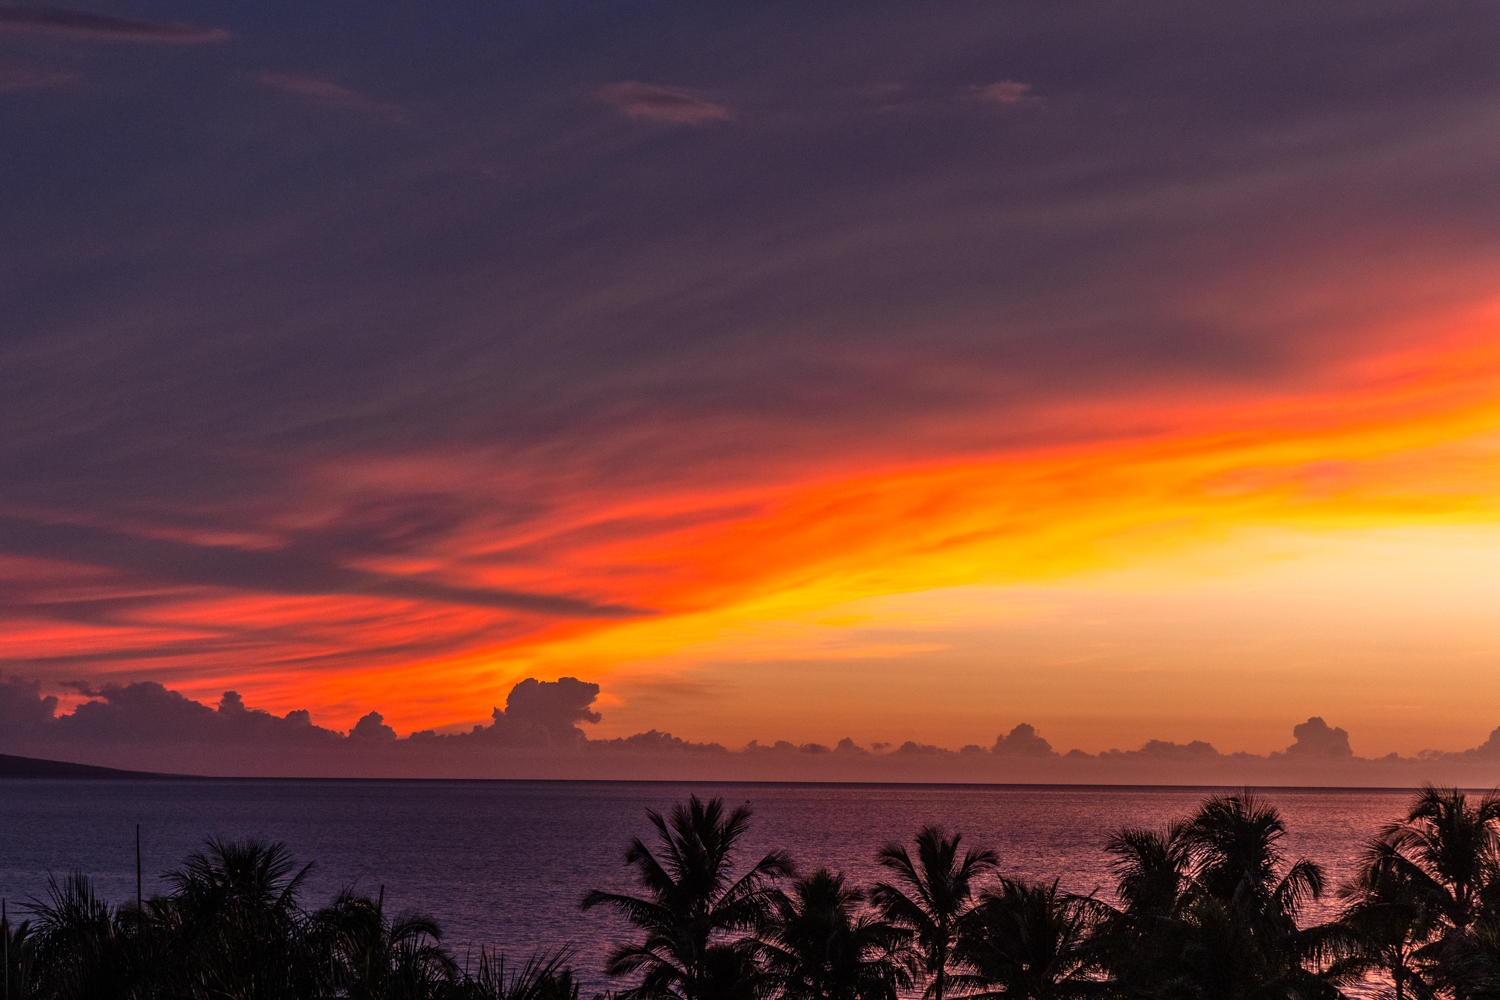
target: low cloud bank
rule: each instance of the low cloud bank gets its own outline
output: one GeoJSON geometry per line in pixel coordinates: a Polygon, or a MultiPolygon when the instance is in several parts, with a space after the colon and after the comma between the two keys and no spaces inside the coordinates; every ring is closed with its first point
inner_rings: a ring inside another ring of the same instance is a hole
{"type": "Polygon", "coordinates": [[[1354,756],[1347,732],[1316,716],[1294,726],[1287,750],[1263,755],[1220,752],[1209,743],[1150,740],[1136,750],[1058,751],[1033,726],[1023,723],[998,736],[991,748],[971,744],[956,751],[920,742],[860,744],[847,737],[832,745],[752,742],[741,749],[689,741],[655,730],[615,739],[590,739],[581,726],[602,721],[594,706],[600,687],[572,677],[518,682],[488,723],[454,735],[424,730],[401,737],[376,710],[362,716],[347,734],[315,725],[305,709],[279,717],[247,705],[231,690],[212,708],[151,681],[97,688],[69,685],[90,700],[59,716],[57,697],[42,694],[40,683],[12,677],[0,680],[0,752],[132,769],[215,775],[512,778],[612,778],[708,780],[904,781],[1408,786],[1429,780],[1483,787],[1500,783],[1500,727],[1480,747],[1454,752],[1428,750],[1410,758],[1392,754],[1373,759],[1354,756]]]}

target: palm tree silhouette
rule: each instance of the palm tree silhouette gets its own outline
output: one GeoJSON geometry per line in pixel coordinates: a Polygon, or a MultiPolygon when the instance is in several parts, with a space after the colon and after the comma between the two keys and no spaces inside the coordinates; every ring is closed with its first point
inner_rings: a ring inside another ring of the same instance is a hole
{"type": "Polygon", "coordinates": [[[596,890],[587,894],[580,905],[586,910],[599,905],[611,906],[646,935],[640,943],[621,945],[610,954],[605,971],[613,977],[642,972],[640,984],[620,995],[637,998],[681,997],[685,1000],[729,1000],[758,994],[764,987],[755,959],[759,945],[744,933],[764,927],[769,909],[768,882],[794,873],[794,865],[784,851],[769,852],[737,878],[734,873],[735,851],[747,828],[751,810],[743,806],[726,816],[720,798],[704,803],[693,795],[687,804],[674,807],[668,819],[649,809],[647,815],[659,835],[656,852],[636,837],[625,854],[626,865],[633,866],[646,895],[638,897],[596,890]]]}
{"type": "Polygon", "coordinates": [[[180,980],[168,991],[248,1000],[319,995],[326,986],[327,967],[308,932],[308,917],[299,905],[298,894],[312,866],[296,869],[286,845],[255,840],[229,841],[210,838],[204,850],[190,855],[183,868],[164,875],[174,889],[166,900],[152,900],[154,914],[175,952],[168,964],[180,980]]]}
{"type": "Polygon", "coordinates": [[[36,942],[29,920],[12,921],[7,912],[4,917],[0,917],[0,949],[3,953],[3,979],[4,996],[19,998],[27,996],[31,987],[33,960],[36,942]]]}
{"type": "Polygon", "coordinates": [[[1186,941],[1184,916],[1190,884],[1188,847],[1182,836],[1183,821],[1158,831],[1130,827],[1111,835],[1105,846],[1116,882],[1117,907],[1107,907],[1091,938],[1090,949],[1107,969],[1115,989],[1122,996],[1152,996],[1159,987],[1176,975],[1186,941]]]}
{"type": "Polygon", "coordinates": [[[1493,792],[1473,802],[1456,789],[1425,785],[1403,819],[1386,826],[1367,850],[1361,869],[1343,893],[1350,901],[1340,921],[1345,954],[1342,963],[1352,968],[1362,963],[1385,969],[1402,995],[1444,987],[1456,998],[1481,994],[1500,985],[1500,820],[1500,796],[1493,792]]]}
{"type": "Polygon", "coordinates": [[[1331,978],[1341,982],[1357,981],[1374,969],[1383,972],[1391,981],[1394,1000],[1406,1000],[1407,995],[1432,996],[1432,984],[1424,974],[1419,957],[1422,947],[1434,938],[1441,925],[1441,894],[1407,870],[1405,860],[1388,841],[1377,838],[1369,843],[1357,873],[1339,889],[1339,894],[1346,902],[1333,929],[1332,948],[1337,956],[1330,969],[1331,978]]]}
{"type": "Polygon", "coordinates": [[[36,920],[29,928],[34,976],[31,985],[36,997],[87,998],[123,995],[131,990],[139,970],[124,934],[124,924],[104,901],[99,899],[89,878],[76,870],[60,881],[54,875],[48,875],[48,900],[34,900],[28,905],[36,920]]]}
{"type": "Polygon", "coordinates": [[[313,915],[314,934],[320,939],[318,951],[328,953],[336,962],[338,986],[349,1000],[417,1000],[431,996],[441,985],[456,981],[460,972],[454,960],[441,947],[441,928],[428,916],[407,914],[388,919],[383,907],[383,891],[379,901],[344,891],[329,906],[313,915]]]}
{"type": "Polygon", "coordinates": [[[860,890],[847,886],[843,875],[822,869],[794,883],[789,893],[775,892],[769,926],[763,937],[765,963],[784,1000],[896,1000],[899,992],[911,986],[911,956],[905,944],[910,934],[858,909],[865,896],[860,890]]]}
{"type": "Polygon", "coordinates": [[[1117,894],[1125,912],[1140,918],[1171,918],[1178,914],[1189,880],[1188,867],[1189,863],[1188,846],[1183,837],[1183,823],[1176,823],[1160,832],[1135,828],[1126,828],[1112,835],[1105,847],[1106,853],[1112,855],[1111,866],[1117,882],[1117,894]]]}
{"type": "Polygon", "coordinates": [[[172,897],[176,909],[197,921],[229,916],[287,918],[298,912],[297,896],[312,868],[310,863],[297,871],[285,843],[266,844],[254,839],[233,842],[210,837],[205,843],[205,850],[191,854],[182,869],[167,872],[165,878],[175,888],[172,897]]]}
{"type": "Polygon", "coordinates": [[[1278,843],[1286,831],[1278,810],[1247,793],[1208,798],[1194,815],[1162,832],[1125,829],[1114,835],[1106,846],[1117,880],[1120,906],[1105,916],[1091,945],[1098,963],[1107,970],[1115,994],[1133,997],[1189,996],[1221,998],[1287,996],[1313,997],[1337,995],[1336,990],[1308,966],[1320,965],[1328,949],[1330,933],[1322,928],[1301,929],[1297,921],[1305,906],[1323,892],[1324,876],[1318,865],[1303,859],[1289,865],[1278,843]]]}
{"type": "MultiPolygon", "coordinates": [[[[433,995],[436,1000],[578,1000],[579,988],[567,963],[571,951],[564,947],[552,951],[535,953],[518,968],[507,969],[503,954],[492,956],[482,949],[475,972],[471,976],[466,970],[460,982],[440,985],[433,995]]],[[[596,995],[595,1000],[602,1000],[602,995],[596,995]]]]}
{"type": "Polygon", "coordinates": [[[998,866],[998,857],[990,850],[969,850],[959,859],[960,834],[947,838],[941,827],[925,826],[916,834],[917,859],[914,863],[904,846],[892,843],[878,851],[877,862],[895,872],[897,883],[879,882],[872,888],[871,899],[890,923],[911,930],[930,982],[924,995],[941,1000],[948,994],[954,943],[972,907],[977,878],[998,866]]]}
{"type": "Polygon", "coordinates": [[[1181,837],[1195,864],[1195,884],[1200,892],[1223,901],[1238,900],[1253,907],[1261,916],[1278,918],[1306,900],[1321,894],[1324,884],[1323,870],[1315,863],[1301,858],[1282,874],[1280,867],[1285,858],[1278,841],[1286,834],[1280,811],[1247,792],[1236,795],[1210,797],[1181,829],[1181,837]]]}
{"type": "Polygon", "coordinates": [[[1451,929],[1462,931],[1475,922],[1484,910],[1486,888],[1491,885],[1500,867],[1500,795],[1489,793],[1470,806],[1467,796],[1455,789],[1424,785],[1404,819],[1386,827],[1379,838],[1393,849],[1387,860],[1438,900],[1444,920],[1451,929]]]}
{"type": "Polygon", "coordinates": [[[1323,928],[1301,929],[1297,921],[1306,904],[1320,897],[1326,881],[1320,865],[1302,858],[1288,865],[1279,844],[1286,827],[1278,810],[1247,792],[1236,795],[1210,797],[1181,829],[1180,836],[1190,858],[1192,875],[1184,917],[1189,939],[1183,953],[1189,979],[1210,986],[1209,996],[1247,997],[1292,991],[1301,996],[1337,995],[1335,990],[1306,966],[1320,961],[1328,934],[1323,928]]]}
{"type": "Polygon", "coordinates": [[[1030,884],[1002,878],[996,888],[985,889],[961,931],[956,953],[973,974],[961,978],[971,989],[965,996],[975,998],[1015,998],[1019,1000],[1066,1000],[1103,995],[1104,984],[1093,977],[1093,959],[1087,946],[1089,934],[1100,912],[1092,900],[1059,892],[1058,883],[1030,884]]]}

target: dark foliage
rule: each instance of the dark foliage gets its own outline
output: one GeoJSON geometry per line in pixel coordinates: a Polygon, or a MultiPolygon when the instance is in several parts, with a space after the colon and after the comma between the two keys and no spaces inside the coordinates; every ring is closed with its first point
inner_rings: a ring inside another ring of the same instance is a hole
{"type": "Polygon", "coordinates": [[[910,931],[929,981],[925,994],[935,1000],[942,1000],[948,993],[955,947],[972,910],[978,879],[998,865],[998,857],[990,850],[959,852],[961,837],[958,833],[949,838],[939,827],[929,826],[917,832],[917,858],[913,860],[903,845],[889,843],[877,853],[878,863],[896,873],[896,882],[877,882],[872,891],[872,899],[888,922],[910,931]]]}
{"type": "Polygon", "coordinates": [[[823,869],[795,882],[790,892],[776,892],[767,928],[763,931],[764,960],[780,995],[787,1000],[896,1000],[901,991],[911,989],[916,956],[909,945],[911,934],[859,909],[864,893],[847,886],[842,875],[823,869]]]}
{"type": "MultiPolygon", "coordinates": [[[[605,972],[626,980],[621,1000],[910,1000],[914,997],[1037,1000],[1313,1000],[1368,996],[1400,1000],[1500,1000],[1500,795],[1471,798],[1455,790],[1427,787],[1405,815],[1368,841],[1355,875],[1336,892],[1343,905],[1335,920],[1310,926],[1306,908],[1328,890],[1319,865],[1283,853],[1284,824],[1278,810],[1248,793],[1215,797],[1164,830],[1119,829],[1103,844],[1115,879],[1112,899],[1073,895],[1052,883],[1032,883],[999,875],[1000,859],[930,825],[917,833],[915,854],[889,844],[874,859],[892,875],[866,892],[827,868],[798,879],[789,856],[777,850],[741,865],[739,855],[750,812],[692,798],[665,816],[647,813],[657,839],[632,842],[624,857],[644,891],[639,896],[591,891],[582,905],[612,907],[641,933],[612,952],[605,972]]],[[[386,912],[383,891],[373,899],[347,891],[317,910],[300,899],[309,868],[296,866],[283,844],[211,840],[167,876],[172,891],[137,905],[110,906],[82,873],[50,878],[46,898],[30,901],[28,919],[0,918],[0,1000],[580,1000],[566,948],[510,966],[485,952],[461,969],[442,943],[441,928],[427,915],[386,912]]]]}
{"type": "Polygon", "coordinates": [[[50,879],[47,899],[30,902],[31,920],[0,923],[6,977],[0,995],[7,1000],[371,1000],[579,1000],[565,952],[537,957],[508,974],[502,961],[482,954],[476,971],[465,975],[441,945],[441,930],[425,915],[387,915],[381,897],[374,900],[345,891],[326,908],[311,912],[302,906],[299,894],[310,866],[296,868],[284,845],[210,840],[178,870],[166,874],[173,891],[144,903],[112,908],[98,897],[82,872],[50,879]]]}
{"type": "Polygon", "coordinates": [[[625,863],[635,868],[645,895],[637,897],[593,890],[581,901],[584,909],[606,904],[645,933],[640,943],[620,946],[610,955],[606,971],[613,976],[640,974],[639,983],[624,993],[631,998],[683,998],[689,1000],[749,1000],[770,991],[770,979],[759,961],[761,946],[754,934],[768,924],[773,898],[768,884],[794,872],[791,860],[783,851],[766,854],[742,873],[735,874],[736,848],[748,825],[749,810],[743,807],[726,816],[721,799],[703,803],[695,795],[665,818],[651,810],[647,814],[659,837],[655,852],[637,837],[626,852],[625,863]]]}
{"type": "Polygon", "coordinates": [[[1060,892],[1056,882],[1046,886],[1001,878],[995,887],[985,889],[963,928],[956,952],[960,963],[971,971],[961,979],[966,995],[987,998],[1025,998],[1029,1000],[1071,1000],[1104,995],[1106,985],[1096,973],[1097,955],[1088,947],[1090,930],[1103,912],[1091,900],[1060,892]]]}

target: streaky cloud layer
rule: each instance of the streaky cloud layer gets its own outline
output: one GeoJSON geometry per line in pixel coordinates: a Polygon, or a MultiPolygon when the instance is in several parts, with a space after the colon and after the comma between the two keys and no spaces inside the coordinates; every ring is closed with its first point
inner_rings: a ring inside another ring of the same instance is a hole
{"type": "MultiPolygon", "coordinates": [[[[0,8],[4,64],[71,85],[19,87],[0,104],[13,197],[0,202],[6,391],[0,398],[0,626],[6,665],[75,704],[62,681],[155,682],[211,702],[224,690],[349,731],[375,702],[401,731],[473,722],[520,677],[597,676],[611,698],[658,699],[674,719],[768,663],[834,673],[934,652],[930,636],[736,653],[725,639],[882,595],[1059,584],[1202,553],[1223,574],[1283,557],[1252,542],[1268,529],[1334,539],[1352,531],[1494,526],[1500,359],[1497,259],[1500,90],[1492,66],[1500,31],[1487,4],[1445,1],[1432,8],[1155,5],[956,4],[939,17],[894,7],[746,5],[712,19],[682,3],[641,3],[628,18],[589,5],[481,6],[436,18],[420,4],[395,3],[378,19],[352,4],[195,7],[208,30],[30,8],[0,8]],[[191,40],[219,45],[68,47],[89,40],[191,40]]],[[[1457,710],[1470,730],[1500,714],[1500,689],[1465,662],[1476,695],[1457,710]]],[[[1381,681],[1391,704],[1417,699],[1426,649],[1381,681]]],[[[764,688],[735,706],[752,729],[791,710],[764,688]]],[[[1352,701],[1319,708],[1366,732],[1374,720],[1352,701]]],[[[915,745],[938,746],[942,712],[924,710],[915,745]]],[[[834,700],[798,709],[809,717],[845,710],[834,700]]],[[[991,669],[1047,675],[1043,661],[991,669]]],[[[1083,615],[1055,627],[1084,635],[1083,615]]]]}
{"type": "Polygon", "coordinates": [[[714,121],[728,121],[734,118],[728,108],[702,99],[681,89],[631,81],[625,81],[604,85],[595,93],[599,100],[615,107],[628,116],[678,124],[696,125],[714,121]]]}
{"type": "Polygon", "coordinates": [[[230,36],[226,30],[215,28],[200,28],[185,24],[152,22],[108,16],[73,10],[55,8],[3,5],[0,9],[0,31],[30,32],[90,41],[168,44],[197,44],[227,41],[230,36]]]}

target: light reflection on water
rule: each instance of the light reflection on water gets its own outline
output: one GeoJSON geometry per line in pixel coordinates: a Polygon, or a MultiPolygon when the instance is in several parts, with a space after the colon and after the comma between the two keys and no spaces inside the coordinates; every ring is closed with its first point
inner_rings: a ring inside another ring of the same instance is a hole
{"type": "MultiPolygon", "coordinates": [[[[826,864],[864,885],[879,877],[873,854],[891,839],[909,843],[919,826],[935,822],[999,853],[1005,874],[1033,880],[1059,879],[1064,889],[1110,897],[1107,859],[1100,849],[1111,831],[1125,825],[1159,827],[1191,810],[1214,789],[1044,786],[710,784],[704,783],[264,780],[116,781],[0,779],[0,893],[13,901],[44,893],[46,873],[80,869],[95,878],[103,896],[119,903],[135,894],[135,824],[141,824],[147,893],[166,891],[158,877],[212,835],[285,841],[300,861],[314,861],[305,902],[320,906],[346,885],[374,896],[383,886],[388,907],[429,912],[443,925],[446,945],[460,958],[483,947],[517,957],[570,942],[584,983],[602,988],[602,957],[625,929],[602,909],[581,914],[577,902],[589,888],[635,891],[622,857],[631,836],[651,840],[645,809],[664,810],[692,793],[754,808],[746,854],[784,847],[806,871],[826,864]]],[[[1404,811],[1412,792],[1399,790],[1271,789],[1259,793],[1281,809],[1288,825],[1285,851],[1324,863],[1333,885],[1345,878],[1363,840],[1404,811]]]]}

